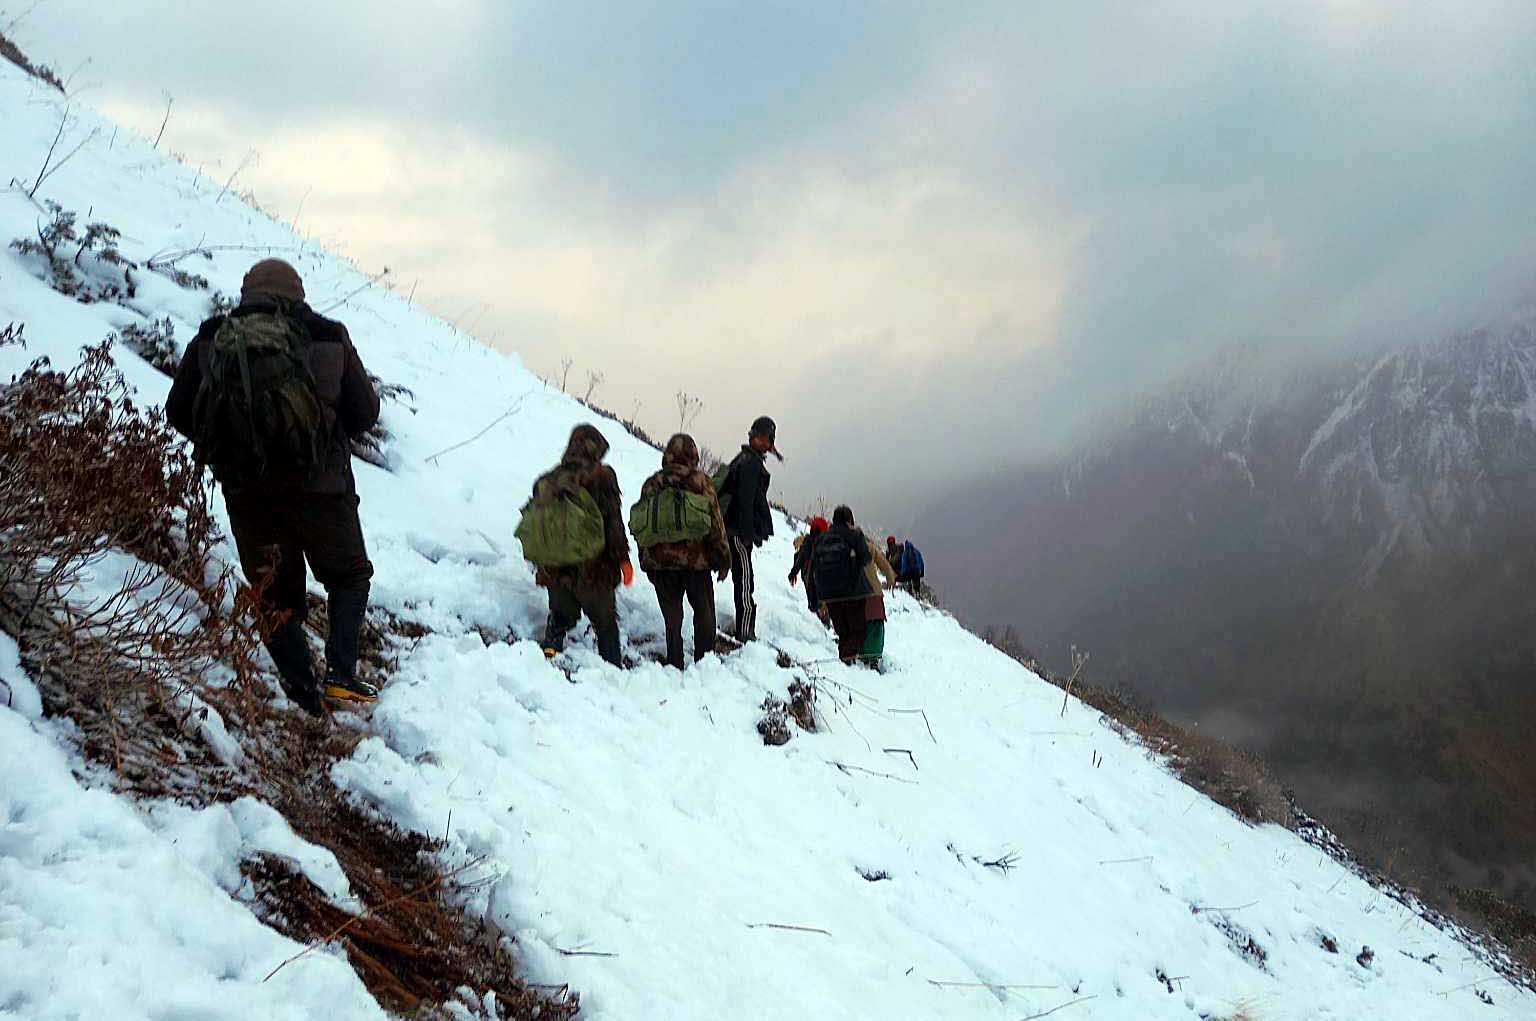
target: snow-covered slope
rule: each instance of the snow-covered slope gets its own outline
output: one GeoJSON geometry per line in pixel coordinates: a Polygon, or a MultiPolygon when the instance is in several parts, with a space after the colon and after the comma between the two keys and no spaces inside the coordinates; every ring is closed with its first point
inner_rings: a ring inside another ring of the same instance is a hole
{"type": "MultiPolygon", "coordinates": [[[[1250,827],[1192,791],[1096,715],[985,645],[944,615],[894,597],[885,675],[836,665],[833,643],[786,582],[791,536],[787,523],[761,552],[761,643],[680,673],[650,662],[662,625],[646,581],[619,593],[623,630],[641,665],[623,672],[600,663],[584,628],[562,671],[532,644],[547,605],[512,535],[518,506],[586,409],[384,289],[341,260],[316,250],[130,135],[103,123],[100,138],[46,184],[41,194],[121,229],[128,258],[206,244],[194,269],[231,294],[249,262],[269,252],[291,259],[305,276],[313,304],[346,321],[371,372],[414,391],[414,412],[396,403],[386,411],[392,472],[358,465],[364,525],[376,567],[375,601],[434,630],[403,658],[371,719],[372,736],[336,772],[338,783],[408,827],[448,837],[454,856],[483,856],[499,873],[471,906],[514,938],[529,981],[572,984],[591,1018],[999,1018],[1180,1018],[1515,1018],[1536,1016],[1536,997],[1503,981],[1458,943],[1284,829],[1250,827]],[[755,731],[759,703],[808,671],[818,676],[826,728],[765,748],[755,731]],[[474,442],[431,457],[496,423],[474,442]]],[[[245,914],[229,864],[246,848],[285,842],[257,805],[230,806],[208,821],[168,806],[128,806],[68,774],[67,729],[37,719],[25,696],[0,715],[0,1017],[97,1017],[91,1002],[113,1002],[115,1017],[373,1016],[365,994],[337,958],[314,954],[263,987],[259,978],[294,949],[245,914]]],[[[53,293],[9,252],[0,257],[0,322],[26,322],[29,351],[0,350],[0,376],[40,353],[67,364],[79,346],[145,317],[171,316],[184,343],[208,299],[147,271],[131,305],[82,305],[53,293]]],[[[56,129],[55,98],[0,63],[0,173],[29,174],[56,129]]],[[[599,418],[627,495],[658,465],[658,453],[599,418]]],[[[0,240],[31,235],[41,213],[22,193],[0,192],[0,240]]],[[[121,349],[122,368],[149,402],[163,398],[167,380],[121,349]]],[[[325,857],[308,851],[309,868],[324,877],[325,857]]],[[[700,437],[723,449],[734,437],[700,437]]]]}

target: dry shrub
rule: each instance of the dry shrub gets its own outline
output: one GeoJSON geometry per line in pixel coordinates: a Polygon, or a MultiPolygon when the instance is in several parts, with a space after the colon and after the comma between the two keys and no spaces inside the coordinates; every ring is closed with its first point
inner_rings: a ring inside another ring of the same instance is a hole
{"type": "Polygon", "coordinates": [[[34,65],[16,44],[0,32],[0,57],[9,61],[31,76],[55,89],[62,94],[66,91],[63,82],[53,70],[45,65],[34,65]]]}
{"type": "Polygon", "coordinates": [[[87,752],[103,750],[120,775],[184,766],[187,752],[169,750],[166,737],[188,726],[199,704],[191,694],[248,697],[260,684],[255,658],[259,643],[254,621],[232,621],[225,608],[250,609],[255,601],[237,599],[232,573],[215,567],[210,551],[218,539],[201,473],[158,411],[136,407],[105,343],[86,348],[79,366],[62,373],[40,358],[0,390],[0,623],[23,640],[44,665],[38,680],[49,712],[66,712],[78,722],[87,752]]]}
{"type": "Polygon", "coordinates": [[[1480,919],[1493,936],[1511,948],[1526,966],[1536,968],[1536,914],[1501,898],[1493,890],[1453,886],[1450,891],[1459,907],[1480,919]]]}

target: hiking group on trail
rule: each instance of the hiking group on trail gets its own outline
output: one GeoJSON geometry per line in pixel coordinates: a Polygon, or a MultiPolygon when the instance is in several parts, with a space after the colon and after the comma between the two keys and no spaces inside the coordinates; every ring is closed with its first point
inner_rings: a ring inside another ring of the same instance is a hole
{"type": "MultiPolygon", "coordinates": [[[[181,359],[165,408],[169,424],[193,442],[195,456],[222,488],[243,573],[258,597],[263,637],[286,696],[314,716],[325,715],[324,699],[374,702],[378,689],[356,675],[373,568],[366,551],[351,463],[351,443],[374,427],[380,413],[379,395],[344,326],[310,309],[298,271],[282,260],[266,259],[245,274],[238,306],[203,323],[181,359]],[[324,670],[317,674],[305,632],[308,610],[306,565],[328,593],[328,622],[324,670]]],[[[630,534],[639,548],[639,565],[655,588],[665,628],[665,664],[684,669],[684,601],[693,612],[695,662],[715,651],[718,637],[714,582],[733,578],[735,642],[758,640],[753,552],[773,535],[767,455],[780,459],[774,419],[762,415],[752,423],[740,452],[710,475],[701,470],[700,446],[685,432],[671,437],[625,520],[617,474],[604,462],[610,444],[593,424],[573,428],[560,462],[537,478],[514,531],[539,585],[548,591],[549,609],[541,644],[546,656],[557,657],[583,614],[590,620],[600,658],[623,667],[616,588],[634,584],[630,534]]],[[[808,608],[834,629],[841,661],[880,667],[886,619],[883,591],[899,586],[920,594],[924,563],[915,545],[888,536],[885,553],[858,528],[849,506],[838,506],[830,522],[819,516],[796,542],[790,585],[804,579],[808,608]]]]}

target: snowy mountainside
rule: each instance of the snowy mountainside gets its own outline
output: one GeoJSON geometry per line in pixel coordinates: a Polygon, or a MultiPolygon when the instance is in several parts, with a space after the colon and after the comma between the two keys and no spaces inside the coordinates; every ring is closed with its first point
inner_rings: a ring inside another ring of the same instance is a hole
{"type": "MultiPolygon", "coordinates": [[[[1536,1016],[1536,996],[1503,980],[1465,946],[1285,829],[1249,826],[1183,785],[1161,764],[1098,717],[933,610],[893,596],[886,674],[839,666],[831,639],[784,580],[792,556],[787,522],[761,551],[759,643],[679,673],[654,663],[662,622],[644,576],[618,600],[632,670],[603,665],[584,625],[563,663],[549,664],[533,642],[547,606],[511,533],[532,479],[556,459],[573,424],[595,421],[628,499],[660,462],[657,452],[536,379],[515,359],[485,349],[328,255],[121,131],[103,123],[100,139],[49,180],[40,195],[122,230],[121,252],[141,264],[157,251],[208,247],[185,264],[231,295],[248,263],[268,253],[289,258],[305,277],[312,305],[346,322],[370,371],[415,393],[414,408],[386,407],[388,469],[356,466],[377,603],[432,630],[401,661],[366,725],[372,733],[334,775],[362,803],[417,831],[447,836],[452,859],[484,858],[499,878],[472,891],[470,908],[512,939],[528,980],[576,987],[588,1018],[1097,1018],[1516,1018],[1536,1016]],[[823,728],[765,748],[754,729],[762,699],[806,675],[818,680],[823,728]]],[[[101,791],[72,749],[67,722],[40,718],[13,653],[0,646],[0,674],[20,696],[0,713],[0,767],[8,778],[0,797],[0,1017],[91,1017],[109,1002],[119,1017],[380,1017],[340,957],[316,953],[260,981],[296,948],[250,916],[232,863],[255,848],[278,847],[336,889],[323,849],[300,847],[254,804],[192,810],[127,802],[101,791]]],[[[0,349],[0,379],[42,354],[63,365],[110,330],[169,316],[183,344],[205,312],[209,295],[145,270],[127,303],[81,304],[48,288],[25,258],[0,254],[0,322],[26,322],[28,350],[0,349]]],[[[57,126],[56,100],[0,64],[1,147],[19,176],[47,146],[57,126]]],[[[32,236],[43,211],[14,189],[0,194],[0,240],[32,236]]],[[[122,347],[117,361],[147,402],[162,401],[169,381],[122,347]]],[[[716,591],[728,620],[729,584],[716,591]]]]}

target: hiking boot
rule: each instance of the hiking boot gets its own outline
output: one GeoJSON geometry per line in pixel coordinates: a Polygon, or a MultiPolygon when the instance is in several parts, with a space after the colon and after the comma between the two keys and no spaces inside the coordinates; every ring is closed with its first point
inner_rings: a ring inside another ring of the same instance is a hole
{"type": "Polygon", "coordinates": [[[290,621],[273,633],[265,645],[277,669],[280,685],[285,695],[298,706],[313,716],[322,717],[325,711],[315,678],[313,665],[306,637],[300,624],[290,621]]]}
{"type": "Polygon", "coordinates": [[[552,660],[560,654],[561,651],[551,646],[544,646],[542,650],[545,657],[552,660]]]}
{"type": "Polygon", "coordinates": [[[363,703],[373,703],[377,701],[379,692],[376,686],[355,678],[346,678],[335,674],[327,676],[324,691],[325,697],[339,701],[363,703]]]}

